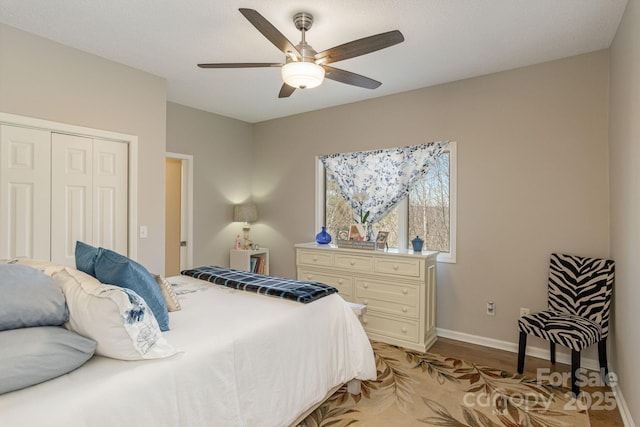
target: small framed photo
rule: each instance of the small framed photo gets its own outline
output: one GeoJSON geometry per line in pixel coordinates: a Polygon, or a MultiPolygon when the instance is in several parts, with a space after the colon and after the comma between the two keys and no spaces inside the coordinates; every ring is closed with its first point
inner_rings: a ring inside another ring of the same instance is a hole
{"type": "Polygon", "coordinates": [[[337,239],[340,240],[349,240],[349,230],[347,229],[339,229],[337,233],[337,239]]]}
{"type": "Polygon", "coordinates": [[[353,224],[350,226],[349,233],[349,240],[362,241],[365,239],[365,232],[364,228],[362,224],[353,224]]]}
{"type": "Polygon", "coordinates": [[[378,249],[385,249],[385,248],[387,244],[388,232],[386,231],[379,231],[376,238],[376,245],[378,249]]]}

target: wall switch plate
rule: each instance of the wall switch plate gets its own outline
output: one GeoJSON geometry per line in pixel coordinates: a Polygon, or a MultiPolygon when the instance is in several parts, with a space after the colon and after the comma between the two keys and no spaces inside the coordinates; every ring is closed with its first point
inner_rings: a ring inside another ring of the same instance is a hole
{"type": "Polygon", "coordinates": [[[492,301],[488,301],[487,303],[486,310],[486,314],[490,316],[494,316],[495,314],[495,303],[492,301]]]}
{"type": "Polygon", "coordinates": [[[148,236],[148,227],[144,225],[139,227],[139,237],[142,238],[147,238],[148,236]]]}
{"type": "Polygon", "coordinates": [[[530,310],[529,308],[525,308],[521,307],[520,310],[520,317],[530,314],[530,310]]]}

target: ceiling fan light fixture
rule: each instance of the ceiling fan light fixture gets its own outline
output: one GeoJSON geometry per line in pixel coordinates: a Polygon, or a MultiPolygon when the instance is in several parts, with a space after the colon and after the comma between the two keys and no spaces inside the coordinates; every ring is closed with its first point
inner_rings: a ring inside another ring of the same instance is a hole
{"type": "Polygon", "coordinates": [[[286,84],[290,86],[298,89],[313,88],[319,86],[323,81],[325,74],[324,68],[313,62],[304,62],[289,62],[282,66],[281,70],[283,79],[286,84]]]}

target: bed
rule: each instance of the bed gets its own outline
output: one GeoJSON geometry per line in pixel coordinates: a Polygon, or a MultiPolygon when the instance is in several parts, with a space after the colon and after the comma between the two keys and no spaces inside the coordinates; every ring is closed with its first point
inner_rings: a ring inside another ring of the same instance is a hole
{"type": "Polygon", "coordinates": [[[228,288],[186,276],[168,278],[181,306],[180,311],[169,312],[170,330],[161,334],[167,343],[175,349],[175,355],[151,360],[128,361],[95,355],[80,367],[62,376],[25,388],[0,395],[0,426],[87,426],[96,427],[134,424],[138,426],[294,426],[303,416],[329,396],[334,389],[352,380],[370,380],[376,377],[375,363],[369,341],[356,316],[346,302],[336,293],[307,304],[228,288]]]}

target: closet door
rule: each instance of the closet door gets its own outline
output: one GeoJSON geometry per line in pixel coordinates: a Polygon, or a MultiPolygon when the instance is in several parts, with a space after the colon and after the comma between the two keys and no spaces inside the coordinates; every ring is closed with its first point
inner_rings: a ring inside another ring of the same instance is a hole
{"type": "Polygon", "coordinates": [[[94,177],[93,186],[93,245],[108,248],[125,255],[128,253],[128,147],[125,143],[102,140],[94,140],[93,145],[94,177]]]}
{"type": "Polygon", "coordinates": [[[0,125],[0,258],[25,257],[48,260],[50,256],[50,173],[51,169],[50,132],[46,131],[6,125],[0,125]]]}
{"type": "Polygon", "coordinates": [[[52,146],[51,153],[52,166],[51,173],[51,261],[56,263],[75,266],[75,241],[80,240],[89,244],[93,244],[93,218],[92,214],[93,194],[93,142],[91,138],[63,134],[53,133],[51,137],[52,146]]]}
{"type": "Polygon", "coordinates": [[[51,222],[51,261],[61,264],[75,266],[75,243],[79,240],[97,247],[104,247],[126,255],[128,251],[128,146],[124,143],[56,133],[52,133],[51,222]]]}

